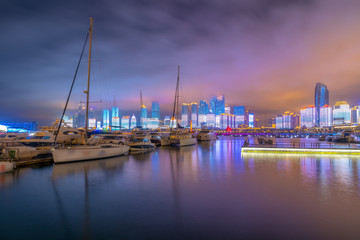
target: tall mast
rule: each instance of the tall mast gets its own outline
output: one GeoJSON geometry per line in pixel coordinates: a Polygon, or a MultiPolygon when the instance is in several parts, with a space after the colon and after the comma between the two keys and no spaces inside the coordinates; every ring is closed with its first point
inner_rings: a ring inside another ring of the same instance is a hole
{"type": "Polygon", "coordinates": [[[86,95],[87,93],[86,106],[86,116],[85,133],[85,143],[87,143],[87,136],[89,116],[88,117],[89,103],[89,98],[90,80],[90,74],[91,52],[92,36],[93,18],[90,17],[90,21],[89,36],[89,50],[88,67],[88,75],[87,88],[86,95]]]}
{"type": "Polygon", "coordinates": [[[176,97],[177,95],[176,108],[176,127],[178,127],[179,111],[179,75],[180,67],[178,64],[178,69],[177,84],[177,88],[176,92],[177,90],[176,95],[177,93],[176,97]]]}

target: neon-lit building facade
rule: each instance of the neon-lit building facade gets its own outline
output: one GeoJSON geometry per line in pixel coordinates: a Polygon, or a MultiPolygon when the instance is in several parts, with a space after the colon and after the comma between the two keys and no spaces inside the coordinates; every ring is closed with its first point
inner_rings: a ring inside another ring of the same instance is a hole
{"type": "Polygon", "coordinates": [[[212,113],[209,112],[206,116],[206,126],[211,127],[215,127],[215,115],[216,114],[212,113]]]}
{"type": "Polygon", "coordinates": [[[282,115],[277,115],[275,119],[275,123],[276,129],[282,129],[283,127],[282,115]]]}
{"type": "Polygon", "coordinates": [[[148,118],[147,121],[147,128],[151,129],[155,129],[159,127],[159,119],[157,118],[148,118]]]}
{"type": "Polygon", "coordinates": [[[235,117],[235,123],[236,127],[239,127],[239,125],[244,125],[245,123],[245,106],[235,106],[233,109],[235,117]]]}
{"type": "Polygon", "coordinates": [[[119,108],[117,107],[112,107],[112,114],[111,129],[114,130],[120,130],[120,123],[119,112],[119,108]]]}
{"type": "Polygon", "coordinates": [[[147,109],[145,105],[143,105],[141,106],[140,115],[140,124],[142,128],[147,128],[147,109]]]}
{"type": "Polygon", "coordinates": [[[205,100],[200,100],[199,104],[198,119],[198,124],[199,126],[204,125],[206,125],[207,120],[206,116],[209,112],[209,107],[205,100]]]}
{"type": "Polygon", "coordinates": [[[137,121],[135,116],[133,113],[133,116],[131,118],[131,122],[130,129],[132,129],[136,127],[137,121]]]}
{"type": "Polygon", "coordinates": [[[188,127],[190,126],[189,109],[190,104],[184,103],[182,104],[182,108],[181,123],[182,127],[188,127]]]}
{"type": "Polygon", "coordinates": [[[154,101],[152,103],[152,118],[155,118],[160,119],[160,107],[158,102],[154,101]]]}
{"type": "Polygon", "coordinates": [[[351,123],[351,110],[349,104],[345,101],[339,101],[334,105],[333,112],[333,125],[336,125],[347,124],[351,123]]]}
{"type": "Polygon", "coordinates": [[[192,127],[197,127],[198,125],[198,104],[194,102],[192,103],[191,104],[191,115],[192,127]]]}
{"type": "Polygon", "coordinates": [[[253,113],[249,113],[249,128],[254,128],[254,114],[253,113]]]}
{"type": "Polygon", "coordinates": [[[94,129],[96,128],[96,119],[94,118],[89,118],[88,125],[89,128],[94,129]]]}
{"type": "Polygon", "coordinates": [[[225,113],[227,114],[231,114],[231,110],[230,106],[225,106],[225,113]]]}
{"type": "Polygon", "coordinates": [[[311,105],[305,108],[300,110],[300,121],[301,127],[305,127],[310,128],[315,126],[316,124],[316,109],[314,105],[311,105]]]}
{"type": "Polygon", "coordinates": [[[316,82],[315,93],[315,102],[316,114],[315,119],[316,117],[315,124],[316,126],[320,126],[320,108],[325,105],[329,105],[329,92],[326,85],[322,83],[318,82],[317,84],[316,82]]]}
{"type": "Polygon", "coordinates": [[[164,119],[164,126],[166,126],[170,127],[170,118],[171,120],[170,116],[165,116],[164,119]]]}
{"type": "Polygon", "coordinates": [[[351,123],[356,124],[358,124],[360,121],[360,115],[359,106],[353,106],[351,109],[351,123]]]}
{"type": "Polygon", "coordinates": [[[227,127],[234,128],[235,126],[235,115],[223,113],[219,117],[220,121],[219,128],[222,129],[227,129],[227,127]]]}
{"type": "Polygon", "coordinates": [[[109,110],[105,109],[103,111],[103,129],[105,130],[109,130],[110,126],[109,128],[110,124],[110,117],[109,110]]]}
{"type": "Polygon", "coordinates": [[[331,127],[332,125],[332,119],[333,121],[332,112],[332,107],[326,104],[320,108],[320,127],[331,127]]]}
{"type": "Polygon", "coordinates": [[[225,113],[225,99],[224,95],[219,95],[216,99],[216,104],[215,115],[217,116],[223,114],[221,113],[225,113]]]}
{"type": "Polygon", "coordinates": [[[130,116],[123,116],[121,119],[121,129],[129,129],[130,127],[130,116]]]}

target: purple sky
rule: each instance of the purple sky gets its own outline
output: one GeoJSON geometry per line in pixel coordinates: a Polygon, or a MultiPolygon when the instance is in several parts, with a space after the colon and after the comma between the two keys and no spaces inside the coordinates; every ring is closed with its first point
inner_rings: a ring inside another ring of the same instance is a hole
{"type": "MultiPolygon", "coordinates": [[[[329,87],[331,105],[340,100],[346,100],[352,105],[360,103],[360,0],[310,0],[306,1],[262,0],[190,0],[184,1],[156,0],[138,1],[134,0],[82,1],[36,1],[14,0],[0,3],[0,71],[1,77],[0,120],[51,122],[60,115],[65,102],[89,23],[89,15],[94,18],[93,52],[91,100],[103,100],[102,107],[112,107],[114,95],[121,114],[137,111],[139,107],[139,89],[143,90],[144,104],[150,108],[152,100],[160,102],[161,111],[170,113],[176,83],[177,65],[181,65],[181,101],[190,102],[208,98],[217,94],[224,94],[228,105],[245,105],[252,109],[260,119],[274,116],[288,110],[295,111],[314,102],[314,90],[316,82],[321,81],[329,87]]],[[[84,95],[87,66],[84,58],[71,100],[71,108],[75,109],[84,95]]]]}

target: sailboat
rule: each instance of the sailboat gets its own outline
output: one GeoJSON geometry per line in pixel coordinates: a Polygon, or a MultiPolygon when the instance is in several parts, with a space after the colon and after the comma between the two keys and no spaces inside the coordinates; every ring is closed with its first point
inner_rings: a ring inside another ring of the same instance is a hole
{"type": "Polygon", "coordinates": [[[179,76],[180,66],[178,66],[178,72],[177,83],[176,87],[174,104],[172,120],[175,120],[175,109],[176,111],[176,128],[178,129],[173,129],[173,130],[170,134],[169,138],[171,145],[176,146],[181,146],[179,147],[185,146],[194,145],[197,143],[197,139],[195,138],[190,134],[188,129],[185,129],[181,128],[178,122],[179,116],[179,83],[180,79],[179,76]]]}
{"type": "MultiPolygon", "coordinates": [[[[90,72],[91,52],[92,28],[94,19],[90,18],[90,26],[89,31],[80,57],[79,64],[81,59],[88,36],[89,36],[89,49],[88,72],[87,91],[83,91],[87,94],[86,110],[85,145],[63,148],[57,148],[52,150],[53,157],[55,163],[63,163],[70,162],[91,160],[108,158],[118,156],[125,155],[129,153],[129,147],[121,143],[117,144],[110,143],[108,144],[87,144],[87,134],[89,118],[88,119],[89,101],[90,72]]],[[[59,126],[57,133],[61,132],[60,131],[61,125],[66,109],[74,83],[77,71],[76,71],[75,75],[65,107],[63,113],[62,117],[60,121],[59,126]]],[[[55,142],[56,140],[57,134],[55,137],[55,142]]]]}

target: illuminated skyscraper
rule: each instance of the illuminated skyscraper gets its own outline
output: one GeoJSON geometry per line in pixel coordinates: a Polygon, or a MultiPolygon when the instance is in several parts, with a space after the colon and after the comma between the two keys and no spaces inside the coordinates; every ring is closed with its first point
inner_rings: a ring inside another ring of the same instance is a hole
{"type": "Polygon", "coordinates": [[[159,103],[154,101],[153,103],[152,101],[152,118],[156,118],[160,119],[160,108],[159,103]]]}
{"type": "Polygon", "coordinates": [[[109,114],[109,110],[105,109],[103,111],[103,129],[105,130],[109,130],[109,124],[110,120],[109,122],[110,117],[109,114]]]}
{"type": "Polygon", "coordinates": [[[351,123],[351,110],[349,104],[345,101],[339,101],[334,105],[333,112],[333,125],[347,124],[351,123]]]}
{"type": "Polygon", "coordinates": [[[184,103],[182,105],[182,110],[181,123],[182,127],[188,127],[190,126],[189,109],[190,104],[184,103]]]}
{"type": "Polygon", "coordinates": [[[315,126],[316,122],[316,109],[314,105],[311,105],[305,108],[300,110],[300,123],[301,127],[305,127],[310,128],[315,126]]]}
{"type": "Polygon", "coordinates": [[[225,113],[227,114],[231,114],[231,108],[229,106],[225,106],[225,113]]]}
{"type": "Polygon", "coordinates": [[[276,129],[282,129],[283,127],[282,115],[277,115],[275,119],[275,123],[276,129]]]}
{"type": "Polygon", "coordinates": [[[170,116],[165,116],[164,121],[164,126],[166,126],[170,127],[170,118],[171,120],[170,116]]]}
{"type": "Polygon", "coordinates": [[[147,118],[147,128],[151,129],[155,129],[159,127],[159,119],[157,118],[147,118]]]}
{"type": "Polygon", "coordinates": [[[320,108],[325,105],[329,105],[329,92],[325,84],[318,82],[317,84],[316,82],[315,93],[315,106],[316,110],[315,123],[316,126],[320,126],[320,108]]]}
{"type": "Polygon", "coordinates": [[[326,104],[320,108],[320,127],[328,127],[332,126],[332,108],[328,105],[326,104]]]}
{"type": "Polygon", "coordinates": [[[123,116],[121,119],[121,129],[129,129],[130,127],[130,116],[123,116]]]}
{"type": "Polygon", "coordinates": [[[131,118],[131,122],[130,129],[132,129],[136,127],[136,123],[137,123],[135,115],[133,113],[133,116],[131,118]]]}
{"type": "Polygon", "coordinates": [[[217,99],[216,97],[212,97],[209,102],[209,113],[211,113],[215,114],[216,112],[216,103],[217,99]]]}
{"type": "Polygon", "coordinates": [[[254,114],[253,113],[249,113],[249,128],[254,128],[254,114]]]}
{"type": "Polygon", "coordinates": [[[225,99],[224,95],[219,95],[216,99],[216,104],[215,115],[222,115],[220,114],[225,113],[225,99]]]}
{"type": "Polygon", "coordinates": [[[245,123],[245,106],[235,106],[233,109],[235,117],[235,126],[238,127],[240,126],[238,125],[244,125],[245,123]]]}
{"type": "Polygon", "coordinates": [[[120,123],[119,112],[119,108],[117,107],[112,107],[112,118],[111,129],[114,130],[120,130],[120,123]]]}
{"type": "Polygon", "coordinates": [[[207,113],[208,115],[209,109],[208,105],[205,100],[200,100],[198,115],[198,122],[199,126],[204,125],[205,125],[207,121],[206,118],[207,113]]]}
{"type": "Polygon", "coordinates": [[[197,127],[198,125],[198,104],[194,102],[192,103],[191,104],[191,115],[192,127],[197,127]]]}
{"type": "Polygon", "coordinates": [[[360,111],[359,106],[355,106],[351,108],[351,123],[358,124],[360,121],[360,111]]]}
{"type": "Polygon", "coordinates": [[[220,121],[219,128],[224,130],[228,128],[226,127],[234,128],[235,126],[235,115],[223,113],[219,117],[220,121]]]}
{"type": "Polygon", "coordinates": [[[147,128],[147,109],[145,105],[141,105],[140,118],[140,124],[142,128],[147,128]]]}

